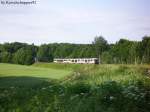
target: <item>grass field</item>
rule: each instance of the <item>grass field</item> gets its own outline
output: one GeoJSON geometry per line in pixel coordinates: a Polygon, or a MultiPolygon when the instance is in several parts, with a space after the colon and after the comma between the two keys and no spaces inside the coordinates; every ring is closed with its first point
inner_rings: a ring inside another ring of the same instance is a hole
{"type": "Polygon", "coordinates": [[[7,64],[0,64],[0,112],[150,112],[150,73],[148,72],[150,68],[149,65],[91,65],[69,64],[41,63],[37,63],[31,66],[27,66],[7,64]]]}
{"type": "Polygon", "coordinates": [[[20,76],[33,77],[48,78],[58,79],[62,78],[70,74],[71,72],[71,70],[65,70],[61,69],[61,70],[50,68],[35,67],[33,66],[25,66],[21,65],[23,66],[20,65],[8,64],[1,63],[0,66],[0,77],[13,76],[18,76],[22,77],[20,76]]]}

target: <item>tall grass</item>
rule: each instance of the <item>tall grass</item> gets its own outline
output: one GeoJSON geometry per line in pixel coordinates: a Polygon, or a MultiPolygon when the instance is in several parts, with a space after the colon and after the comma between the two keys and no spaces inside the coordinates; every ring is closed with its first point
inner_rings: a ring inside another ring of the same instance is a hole
{"type": "Polygon", "coordinates": [[[100,84],[107,81],[126,82],[127,82],[139,80],[145,80],[147,78],[144,74],[144,72],[146,68],[142,68],[138,66],[134,66],[120,65],[121,66],[115,65],[91,65],[93,66],[88,65],[85,67],[81,67],[77,72],[76,70],[72,76],[68,76],[68,79],[72,81],[70,82],[76,81],[74,82],[78,81],[82,81],[86,83],[91,85],[95,85],[100,84]]]}

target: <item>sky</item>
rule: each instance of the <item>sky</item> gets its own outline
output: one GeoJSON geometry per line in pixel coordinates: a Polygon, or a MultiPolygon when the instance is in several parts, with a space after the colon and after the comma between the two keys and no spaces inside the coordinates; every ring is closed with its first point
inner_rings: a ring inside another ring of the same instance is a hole
{"type": "MultiPolygon", "coordinates": [[[[62,43],[81,43],[85,44],[90,43],[94,40],[94,37],[102,35],[109,43],[114,43],[121,38],[140,41],[144,35],[150,36],[150,0],[37,0],[36,4],[28,5],[6,5],[0,4],[0,43],[9,42],[18,42],[33,43],[37,45],[48,43],[55,43],[53,42],[62,43]]],[[[24,1],[33,1],[31,0],[21,0],[24,1]]],[[[18,1],[16,0],[7,0],[10,1],[18,1]]],[[[0,0],[0,1],[7,1],[5,0],[0,0]]]]}

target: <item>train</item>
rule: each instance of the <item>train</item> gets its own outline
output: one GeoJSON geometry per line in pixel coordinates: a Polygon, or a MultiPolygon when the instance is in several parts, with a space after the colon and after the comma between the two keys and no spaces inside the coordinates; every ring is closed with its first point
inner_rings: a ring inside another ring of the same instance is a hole
{"type": "Polygon", "coordinates": [[[99,64],[100,62],[101,61],[97,58],[63,58],[65,59],[61,58],[55,58],[54,61],[54,63],[66,63],[79,64],[99,64]]]}

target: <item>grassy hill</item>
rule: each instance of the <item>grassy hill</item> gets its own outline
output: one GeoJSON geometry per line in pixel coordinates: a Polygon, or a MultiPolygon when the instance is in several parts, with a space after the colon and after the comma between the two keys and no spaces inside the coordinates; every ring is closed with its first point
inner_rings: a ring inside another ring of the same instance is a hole
{"type": "Polygon", "coordinates": [[[31,66],[27,66],[7,64],[0,64],[0,111],[3,112],[11,111],[18,112],[149,112],[150,108],[150,82],[149,65],[91,65],[69,64],[43,63],[37,63],[31,66]]]}

